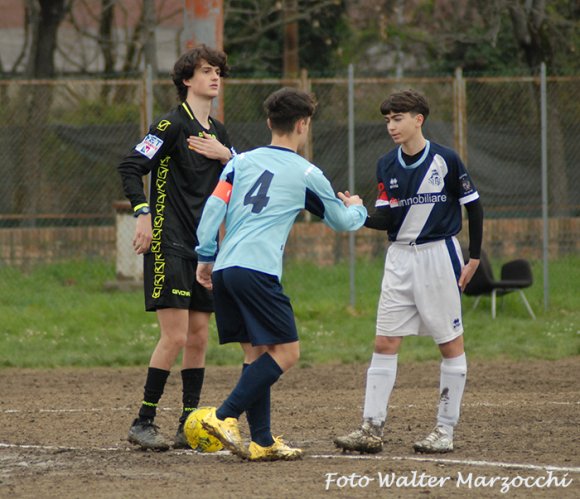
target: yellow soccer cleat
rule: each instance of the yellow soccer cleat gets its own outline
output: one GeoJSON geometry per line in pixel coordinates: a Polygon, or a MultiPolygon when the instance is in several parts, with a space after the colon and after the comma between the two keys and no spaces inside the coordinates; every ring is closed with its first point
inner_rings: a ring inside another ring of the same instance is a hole
{"type": "Polygon", "coordinates": [[[219,440],[225,449],[229,450],[234,454],[244,459],[248,459],[248,451],[244,448],[238,425],[238,420],[234,418],[228,418],[221,420],[216,417],[216,408],[211,408],[201,421],[201,425],[206,432],[219,440]]]}
{"type": "Polygon", "coordinates": [[[268,447],[263,447],[252,441],[249,447],[249,461],[256,461],[297,460],[302,458],[303,453],[302,449],[289,447],[282,439],[281,437],[274,437],[274,443],[268,447]]]}

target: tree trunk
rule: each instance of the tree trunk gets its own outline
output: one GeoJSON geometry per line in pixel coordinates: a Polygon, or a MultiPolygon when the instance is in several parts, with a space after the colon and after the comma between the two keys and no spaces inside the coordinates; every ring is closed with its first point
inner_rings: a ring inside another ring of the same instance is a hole
{"type": "MultiPolygon", "coordinates": [[[[22,141],[21,162],[15,193],[15,212],[24,215],[23,226],[34,226],[36,222],[35,215],[41,211],[43,169],[42,164],[43,146],[52,98],[52,87],[46,84],[26,86],[22,89],[22,97],[21,102],[25,103],[24,110],[24,137],[22,141]]],[[[65,0],[38,0],[38,2],[28,1],[26,5],[27,15],[32,25],[32,43],[27,68],[27,76],[32,79],[49,78],[54,77],[54,55],[57,44],[57,32],[65,12],[65,0]]]]}
{"type": "Polygon", "coordinates": [[[284,77],[289,78],[297,78],[299,71],[299,29],[297,17],[298,9],[298,5],[297,0],[284,0],[284,18],[289,20],[284,24],[283,73],[284,77]]]}
{"type": "Polygon", "coordinates": [[[115,69],[115,64],[116,58],[114,41],[112,36],[113,30],[113,25],[115,10],[115,0],[101,0],[101,14],[99,26],[99,44],[104,60],[104,71],[105,75],[110,75],[114,73],[115,69]]]}
{"type": "Polygon", "coordinates": [[[30,55],[28,67],[28,76],[35,78],[49,78],[54,76],[54,55],[57,44],[57,32],[60,24],[64,16],[66,8],[65,0],[39,0],[36,2],[27,2],[35,9],[34,13],[38,15],[37,29],[33,33],[33,42],[30,55]]]}
{"type": "MultiPolygon", "coordinates": [[[[99,24],[99,36],[98,43],[102,53],[104,62],[103,71],[106,79],[114,74],[116,57],[113,36],[113,26],[115,10],[115,0],[101,0],[101,14],[99,24]]],[[[111,92],[111,87],[105,83],[101,90],[101,97],[105,102],[111,92]]]]}

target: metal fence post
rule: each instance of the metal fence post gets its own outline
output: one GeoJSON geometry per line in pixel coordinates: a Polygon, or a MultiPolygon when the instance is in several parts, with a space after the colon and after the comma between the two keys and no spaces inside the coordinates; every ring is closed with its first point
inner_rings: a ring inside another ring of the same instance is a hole
{"type": "MultiPolygon", "coordinates": [[[[153,73],[151,65],[147,65],[145,74],[144,97],[144,117],[145,121],[143,129],[143,136],[148,132],[149,127],[153,121],[154,98],[153,83],[153,73]]],[[[149,173],[144,179],[144,189],[148,198],[150,197],[151,173],[149,173]]]]}
{"type": "Polygon", "coordinates": [[[466,124],[467,120],[466,105],[466,98],[465,81],[461,68],[456,68],[455,72],[454,89],[454,136],[455,142],[454,147],[458,152],[464,163],[468,162],[467,154],[466,133],[466,124]]]}
{"type": "Polygon", "coordinates": [[[543,231],[543,268],[544,290],[544,308],[547,312],[549,304],[549,276],[548,267],[549,245],[549,231],[548,208],[548,172],[547,139],[547,86],[546,65],[543,61],[541,65],[540,90],[541,124],[541,167],[542,189],[542,209],[543,231]]]}
{"type": "MultiPolygon", "coordinates": [[[[354,69],[353,64],[349,64],[348,69],[348,186],[351,193],[355,193],[355,127],[354,104],[354,69]]],[[[355,237],[355,232],[351,231],[349,234],[349,268],[350,290],[350,306],[354,308],[356,300],[355,295],[356,290],[355,283],[356,250],[355,237]]]]}

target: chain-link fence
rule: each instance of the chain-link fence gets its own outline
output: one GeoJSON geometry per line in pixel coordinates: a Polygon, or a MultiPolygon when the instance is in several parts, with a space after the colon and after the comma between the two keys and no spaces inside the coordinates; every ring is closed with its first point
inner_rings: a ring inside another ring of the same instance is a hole
{"type": "MultiPolygon", "coordinates": [[[[171,81],[153,81],[152,102],[148,102],[145,80],[86,80],[0,81],[2,132],[0,136],[0,266],[25,266],[74,258],[100,257],[113,262],[120,249],[114,203],[124,198],[116,165],[139,140],[146,127],[149,107],[157,117],[177,103],[171,81]]],[[[380,102],[393,90],[412,87],[426,94],[432,111],[424,127],[427,138],[455,148],[462,155],[480,192],[486,215],[485,246],[493,257],[521,255],[539,259],[542,251],[542,197],[540,85],[538,78],[463,78],[460,73],[451,77],[411,79],[354,78],[354,169],[355,189],[372,209],[376,192],[375,169],[377,158],[393,147],[379,111],[380,102]]],[[[313,90],[320,105],[313,124],[311,139],[303,154],[325,171],[337,191],[348,189],[348,78],[310,79],[304,74],[300,79],[226,80],[222,103],[224,121],[236,149],[240,152],[269,142],[262,106],[265,97],[284,84],[313,90]]],[[[576,186],[580,185],[580,140],[580,105],[575,97],[580,87],[580,77],[549,77],[547,84],[548,122],[549,249],[552,257],[579,251],[580,203],[576,186]]],[[[318,222],[304,216],[292,232],[286,258],[314,257],[322,263],[333,263],[348,254],[347,236],[327,233],[318,222]]],[[[356,250],[359,256],[384,254],[386,235],[364,229],[358,232],[356,250]]]]}

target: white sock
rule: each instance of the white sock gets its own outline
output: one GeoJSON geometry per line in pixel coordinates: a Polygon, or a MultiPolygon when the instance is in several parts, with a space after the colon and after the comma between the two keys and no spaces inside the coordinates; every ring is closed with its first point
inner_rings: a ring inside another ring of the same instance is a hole
{"type": "Polygon", "coordinates": [[[363,417],[364,420],[371,420],[372,424],[377,425],[384,425],[387,415],[387,405],[396,379],[398,354],[393,355],[373,353],[371,363],[367,373],[367,379],[363,417]]]}
{"type": "Polygon", "coordinates": [[[452,439],[453,435],[453,429],[457,424],[459,419],[461,402],[465,386],[466,380],[467,366],[465,352],[457,357],[447,359],[443,357],[440,367],[440,398],[437,419],[438,426],[442,426],[447,432],[452,439]]]}

